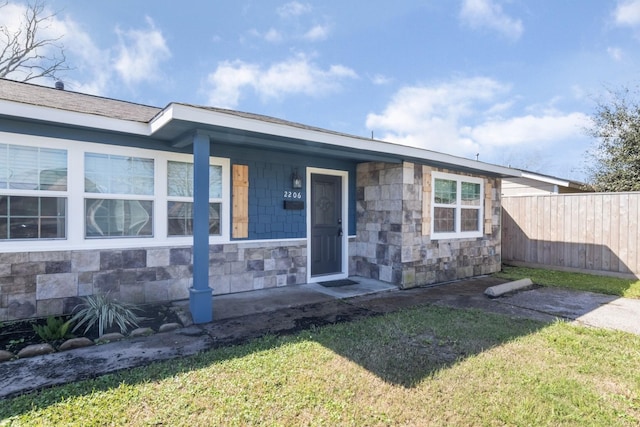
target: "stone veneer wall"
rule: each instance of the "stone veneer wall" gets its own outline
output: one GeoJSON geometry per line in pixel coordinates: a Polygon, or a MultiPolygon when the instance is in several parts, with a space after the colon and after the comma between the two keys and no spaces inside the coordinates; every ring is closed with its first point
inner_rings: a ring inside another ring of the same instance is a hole
{"type": "Polygon", "coordinates": [[[357,171],[357,230],[355,260],[357,275],[381,280],[405,288],[448,281],[496,272],[501,268],[500,212],[500,179],[485,177],[485,220],[483,237],[468,239],[430,240],[431,170],[464,175],[460,173],[406,162],[402,164],[372,163],[359,164],[357,171]]]}
{"type": "MultiPolygon", "coordinates": [[[[188,298],[192,279],[192,247],[134,249],[5,253],[0,254],[0,321],[10,320],[70,313],[80,301],[79,297],[97,293],[109,293],[119,300],[139,304],[184,299],[188,298]]],[[[209,251],[210,269],[210,284],[215,295],[306,283],[306,241],[287,242],[237,242],[211,245],[209,251]]]]}

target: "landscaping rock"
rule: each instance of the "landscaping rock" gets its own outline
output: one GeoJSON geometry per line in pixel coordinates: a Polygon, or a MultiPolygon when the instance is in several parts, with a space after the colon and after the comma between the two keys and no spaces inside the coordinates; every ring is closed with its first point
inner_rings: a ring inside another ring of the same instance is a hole
{"type": "Polygon", "coordinates": [[[114,342],[119,341],[124,339],[125,337],[123,334],[116,332],[112,333],[108,333],[103,335],[97,339],[95,340],[96,344],[101,344],[109,342],[114,342]]]}
{"type": "Polygon", "coordinates": [[[0,362],[1,362],[13,359],[15,356],[12,352],[4,350],[0,350],[0,362]]]}
{"type": "Polygon", "coordinates": [[[144,328],[138,328],[133,330],[130,334],[131,337],[135,337],[146,336],[152,335],[154,333],[153,329],[152,329],[148,327],[144,328]]]}
{"type": "Polygon", "coordinates": [[[56,351],[51,345],[47,343],[37,344],[29,345],[18,352],[17,356],[20,358],[26,358],[53,353],[56,351]]]}
{"type": "Polygon", "coordinates": [[[174,314],[178,317],[182,324],[186,327],[192,326],[193,325],[193,321],[190,312],[186,312],[182,309],[179,307],[172,307],[171,309],[174,314]]]}
{"type": "Polygon", "coordinates": [[[60,345],[59,348],[60,351],[64,351],[73,349],[86,347],[94,345],[94,342],[88,338],[84,337],[78,337],[80,338],[75,338],[67,340],[60,345]]]}
{"type": "Polygon", "coordinates": [[[167,332],[176,330],[180,328],[181,326],[180,324],[176,323],[169,323],[161,325],[158,332],[162,333],[163,332],[167,332]]]}

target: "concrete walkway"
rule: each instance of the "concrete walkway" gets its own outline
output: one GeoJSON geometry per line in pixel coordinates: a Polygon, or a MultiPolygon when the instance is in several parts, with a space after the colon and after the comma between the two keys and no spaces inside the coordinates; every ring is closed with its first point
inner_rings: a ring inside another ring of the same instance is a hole
{"type": "MultiPolygon", "coordinates": [[[[487,287],[502,284],[504,280],[485,277],[471,279],[433,287],[417,288],[403,291],[375,280],[355,278],[359,284],[336,288],[325,288],[316,284],[287,287],[214,297],[214,322],[201,325],[191,325],[175,331],[31,358],[0,363],[0,399],[56,385],[63,384],[160,361],[183,357],[229,344],[238,344],[266,334],[286,334],[309,328],[312,324],[318,326],[359,319],[427,304],[432,304],[460,308],[473,308],[501,314],[550,322],[560,318],[571,320],[587,325],[617,329],[640,334],[640,300],[607,297],[602,295],[549,288],[540,288],[500,298],[491,299],[482,294],[487,287]]],[[[188,307],[187,301],[176,303],[188,307]]]]}
{"type": "Polygon", "coordinates": [[[619,330],[640,335],[640,300],[616,297],[595,293],[574,291],[566,289],[548,288],[542,288],[521,292],[505,298],[499,302],[512,305],[516,307],[530,309],[573,321],[580,324],[588,326],[619,330]]]}

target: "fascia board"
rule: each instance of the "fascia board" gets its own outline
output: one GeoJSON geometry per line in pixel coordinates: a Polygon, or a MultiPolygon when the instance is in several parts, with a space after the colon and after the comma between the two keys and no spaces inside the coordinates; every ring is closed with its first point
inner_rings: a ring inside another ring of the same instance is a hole
{"type": "Polygon", "coordinates": [[[293,139],[310,141],[340,147],[346,147],[351,149],[389,154],[404,158],[414,158],[498,175],[511,176],[520,176],[520,171],[506,167],[485,163],[428,150],[386,142],[324,132],[318,130],[300,128],[281,123],[277,123],[246,117],[239,116],[178,104],[171,104],[151,121],[151,135],[173,120],[182,120],[205,125],[219,126],[293,139]]]}
{"type": "Polygon", "coordinates": [[[567,187],[571,186],[571,182],[552,177],[544,176],[522,171],[521,177],[541,182],[567,187]]]}
{"type": "Polygon", "coordinates": [[[21,119],[43,121],[57,124],[95,129],[129,134],[143,136],[149,136],[149,124],[106,117],[90,114],[70,111],[4,100],[0,100],[0,116],[15,117],[21,119]]]}

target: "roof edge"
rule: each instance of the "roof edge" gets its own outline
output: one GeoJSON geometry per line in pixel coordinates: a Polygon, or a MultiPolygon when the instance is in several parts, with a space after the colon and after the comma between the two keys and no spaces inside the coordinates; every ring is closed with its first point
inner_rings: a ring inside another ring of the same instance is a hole
{"type": "Polygon", "coordinates": [[[408,159],[421,160],[449,165],[453,167],[482,172],[500,176],[508,176],[517,177],[521,176],[521,171],[515,169],[420,148],[346,134],[277,119],[271,117],[205,107],[201,107],[179,103],[171,103],[150,122],[150,130],[152,135],[174,120],[181,120],[206,125],[235,128],[257,133],[267,134],[297,140],[305,140],[340,147],[347,147],[355,149],[392,155],[408,159]]]}

